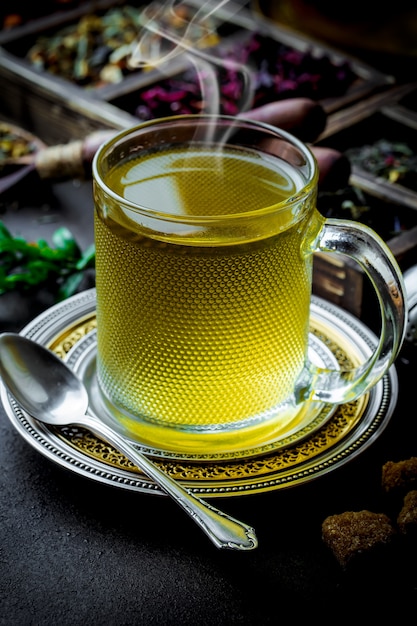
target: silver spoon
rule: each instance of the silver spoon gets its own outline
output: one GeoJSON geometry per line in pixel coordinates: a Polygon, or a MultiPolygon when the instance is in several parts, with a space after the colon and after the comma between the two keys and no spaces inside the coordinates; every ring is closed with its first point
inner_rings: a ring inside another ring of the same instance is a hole
{"type": "Polygon", "coordinates": [[[86,428],[115,447],[146,474],[194,520],[218,548],[225,548],[235,550],[253,550],[258,544],[254,529],[248,525],[231,517],[195,496],[170,477],[136,449],[131,443],[93,416],[87,415],[88,403],[88,393],[83,383],[76,375],[60,358],[47,348],[21,335],[14,333],[1,333],[0,338],[0,373],[6,388],[24,410],[35,419],[53,426],[80,426],[86,428]]]}

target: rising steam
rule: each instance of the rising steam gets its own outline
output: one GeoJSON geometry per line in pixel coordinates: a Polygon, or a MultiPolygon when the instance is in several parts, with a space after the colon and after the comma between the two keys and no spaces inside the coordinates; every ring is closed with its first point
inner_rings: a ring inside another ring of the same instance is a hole
{"type": "Polygon", "coordinates": [[[234,70],[242,76],[242,91],[239,110],[244,112],[251,104],[253,92],[250,69],[229,59],[225,59],[208,52],[208,44],[221,20],[218,12],[228,5],[226,15],[230,17],[241,9],[246,2],[242,0],[232,3],[228,0],[206,0],[201,7],[195,9],[193,14],[190,4],[185,5],[179,0],[168,0],[164,3],[156,2],[150,4],[142,13],[143,26],[140,32],[129,63],[132,68],[156,67],[163,72],[169,73],[173,61],[180,56],[195,67],[204,106],[204,113],[216,114],[220,113],[220,91],[218,69],[234,70]]]}

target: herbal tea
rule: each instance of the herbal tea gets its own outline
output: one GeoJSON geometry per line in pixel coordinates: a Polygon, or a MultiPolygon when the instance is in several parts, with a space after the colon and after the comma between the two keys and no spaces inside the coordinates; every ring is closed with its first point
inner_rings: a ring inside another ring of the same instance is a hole
{"type": "MultiPolygon", "coordinates": [[[[248,420],[272,417],[277,406],[291,395],[296,377],[303,367],[309,320],[311,265],[302,257],[303,231],[291,213],[270,217],[268,237],[255,239],[254,224],[243,225],[245,243],[229,244],[227,230],[222,231],[224,237],[211,244],[203,226],[186,226],[187,216],[220,216],[254,212],[276,204],[296,192],[296,186],[287,169],[278,170],[255,153],[236,151],[178,150],[158,152],[121,164],[111,172],[106,182],[116,193],[141,207],[163,214],[161,232],[146,233],[149,219],[117,205],[102,207],[99,196],[96,200],[96,243],[98,342],[100,356],[98,366],[100,386],[119,408],[155,424],[161,423],[187,429],[222,428],[237,424],[243,427],[248,420]],[[179,224],[169,222],[169,215],[182,218],[179,224]]],[[[136,424],[137,433],[144,431],[140,424],[136,424]]],[[[135,429],[135,422],[129,422],[129,430],[135,429]]]]}

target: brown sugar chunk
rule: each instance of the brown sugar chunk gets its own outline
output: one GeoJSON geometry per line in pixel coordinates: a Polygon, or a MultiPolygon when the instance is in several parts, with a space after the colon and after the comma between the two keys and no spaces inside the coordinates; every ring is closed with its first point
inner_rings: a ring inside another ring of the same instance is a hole
{"type": "Polygon", "coordinates": [[[399,530],[402,535],[406,535],[417,539],[417,490],[412,490],[405,495],[403,506],[397,517],[397,525],[399,530]]]}
{"type": "Polygon", "coordinates": [[[382,468],[382,486],[386,493],[404,493],[417,488],[417,457],[411,457],[411,458],[397,462],[389,461],[384,464],[382,468]]]}
{"type": "Polygon", "coordinates": [[[378,553],[384,546],[391,543],[396,533],[389,517],[382,513],[376,513],[366,510],[360,511],[348,511],[327,517],[322,524],[322,537],[325,544],[330,548],[340,565],[345,568],[353,561],[362,560],[365,556],[367,560],[378,553]]]}

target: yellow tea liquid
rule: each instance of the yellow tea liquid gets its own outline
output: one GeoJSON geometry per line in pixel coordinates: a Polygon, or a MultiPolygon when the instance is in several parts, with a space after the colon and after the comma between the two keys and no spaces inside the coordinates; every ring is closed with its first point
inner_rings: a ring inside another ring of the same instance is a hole
{"type": "Polygon", "coordinates": [[[103,196],[97,188],[95,222],[97,286],[98,356],[98,379],[105,396],[121,411],[123,423],[144,442],[177,448],[183,434],[191,432],[209,432],[212,440],[226,428],[238,434],[253,423],[273,419],[277,407],[291,395],[295,381],[303,366],[307,343],[311,282],[311,263],[302,256],[304,232],[291,211],[264,219],[261,227],[256,221],[236,219],[233,237],[224,225],[218,229],[187,223],[187,219],[203,215],[218,216],[261,211],[294,194],[296,187],[293,175],[285,169],[281,171],[256,153],[230,149],[219,155],[204,149],[188,149],[147,154],[114,167],[105,182],[120,196],[165,215],[159,220],[138,214],[103,196]],[[161,442],[158,425],[167,426],[161,442]]]}

